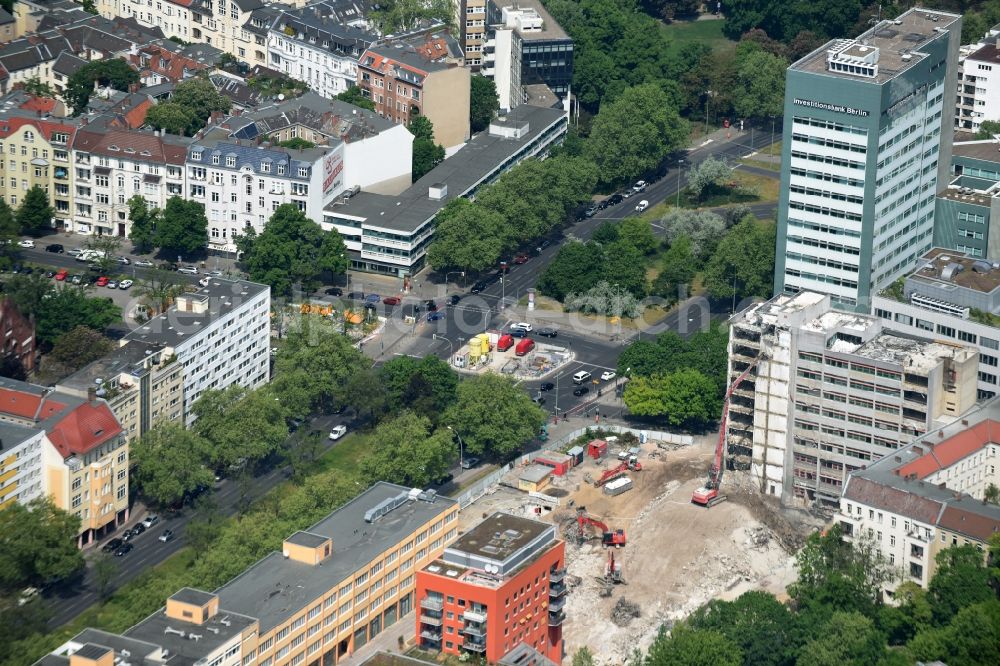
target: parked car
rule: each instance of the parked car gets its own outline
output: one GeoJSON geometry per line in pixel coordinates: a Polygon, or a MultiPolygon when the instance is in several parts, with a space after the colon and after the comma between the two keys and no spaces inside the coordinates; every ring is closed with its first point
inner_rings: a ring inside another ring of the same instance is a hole
{"type": "Polygon", "coordinates": [[[646,200],[641,200],[635,207],[636,212],[642,212],[646,210],[649,206],[649,202],[646,200]]]}
{"type": "Polygon", "coordinates": [[[77,274],[72,276],[70,280],[72,284],[76,285],[80,285],[82,283],[83,277],[82,275],[77,274]]]}
{"type": "Polygon", "coordinates": [[[516,255],[513,260],[513,263],[520,265],[522,265],[528,262],[530,258],[528,254],[523,252],[516,255]]]}
{"type": "Polygon", "coordinates": [[[602,373],[601,378],[602,381],[609,381],[615,379],[617,373],[613,371],[606,371],[602,373]]]}
{"type": "Polygon", "coordinates": [[[130,279],[124,279],[118,284],[118,288],[122,290],[126,290],[130,288],[135,283],[130,279]]]}
{"type": "Polygon", "coordinates": [[[464,469],[471,469],[477,466],[481,462],[479,458],[475,457],[465,457],[461,462],[460,466],[464,469]]]}
{"type": "Polygon", "coordinates": [[[445,314],[442,312],[432,312],[427,314],[427,321],[432,322],[440,320],[445,319],[445,314]]]}
{"type": "Polygon", "coordinates": [[[57,253],[61,254],[64,253],[64,246],[61,244],[52,244],[46,245],[45,252],[57,253]]]}
{"type": "Polygon", "coordinates": [[[549,327],[545,327],[538,329],[537,334],[540,336],[553,338],[557,337],[557,332],[555,328],[549,327]]]}
{"type": "Polygon", "coordinates": [[[457,294],[453,294],[448,300],[449,305],[453,306],[459,303],[461,299],[461,295],[457,294]]]}
{"type": "Polygon", "coordinates": [[[325,290],[325,293],[328,295],[339,297],[343,295],[342,289],[338,287],[330,287],[325,290]]]}
{"type": "Polygon", "coordinates": [[[347,425],[340,424],[333,427],[330,432],[328,438],[330,440],[338,440],[344,436],[347,432],[347,425]]]}
{"type": "Polygon", "coordinates": [[[572,379],[574,384],[581,384],[591,378],[591,373],[586,371],[581,370],[574,374],[572,379]]]}
{"type": "Polygon", "coordinates": [[[150,514],[143,520],[141,524],[147,529],[155,525],[159,522],[159,517],[155,514],[150,514]]]}
{"type": "Polygon", "coordinates": [[[541,244],[536,248],[536,252],[540,254],[543,250],[550,246],[551,242],[547,240],[543,240],[541,244]]]}
{"type": "Polygon", "coordinates": [[[627,189],[620,193],[621,196],[623,200],[626,199],[630,198],[634,193],[631,189],[627,189]]]}
{"type": "Polygon", "coordinates": [[[107,282],[106,287],[110,289],[116,289],[118,288],[118,284],[117,280],[112,279],[107,282]]]}
{"type": "Polygon", "coordinates": [[[364,300],[365,296],[364,292],[349,292],[346,297],[347,299],[352,300],[364,300]]]}
{"type": "Polygon", "coordinates": [[[526,322],[519,322],[509,325],[512,330],[516,328],[521,329],[527,332],[532,332],[533,328],[531,324],[526,322]]]}
{"type": "Polygon", "coordinates": [[[499,337],[495,347],[498,352],[504,352],[511,348],[514,344],[514,336],[507,334],[499,337]]]}
{"type": "Polygon", "coordinates": [[[526,337],[529,333],[525,330],[520,328],[510,328],[509,335],[515,338],[522,338],[526,337]]]}
{"type": "Polygon", "coordinates": [[[401,298],[393,296],[389,296],[382,299],[382,304],[389,305],[393,306],[401,304],[401,298]]]}
{"type": "Polygon", "coordinates": [[[208,276],[213,277],[223,277],[224,273],[220,270],[212,270],[207,273],[208,276]]]}
{"type": "Polygon", "coordinates": [[[526,337],[520,341],[515,348],[515,356],[524,356],[533,350],[535,346],[534,340],[526,337]]]}
{"type": "Polygon", "coordinates": [[[116,259],[117,264],[127,265],[131,264],[131,260],[124,256],[120,256],[116,257],[116,259]]]}
{"type": "Polygon", "coordinates": [[[555,387],[554,383],[550,382],[544,382],[539,386],[539,391],[544,392],[552,391],[555,387]]]}
{"type": "Polygon", "coordinates": [[[437,311],[438,307],[436,303],[432,300],[428,300],[425,302],[425,306],[428,312],[433,312],[437,311]]]}
{"type": "Polygon", "coordinates": [[[83,254],[83,250],[78,248],[73,248],[66,251],[66,254],[75,258],[83,254]]]}
{"type": "Polygon", "coordinates": [[[610,206],[621,204],[624,199],[623,195],[619,193],[616,193],[612,195],[607,199],[609,207],[610,206]]]}
{"type": "Polygon", "coordinates": [[[121,557],[131,552],[134,548],[134,544],[130,543],[124,543],[113,552],[116,557],[121,557]]]}
{"type": "Polygon", "coordinates": [[[585,386],[581,386],[573,390],[573,395],[578,397],[585,395],[589,393],[589,388],[585,386]]]}
{"type": "Polygon", "coordinates": [[[102,548],[102,552],[108,553],[112,552],[119,548],[124,542],[121,538],[114,538],[105,544],[102,548]]]}
{"type": "Polygon", "coordinates": [[[597,204],[591,204],[584,210],[584,217],[590,218],[594,216],[599,209],[597,204]]]}
{"type": "Polygon", "coordinates": [[[57,272],[54,277],[56,281],[65,281],[68,276],[68,271],[62,269],[57,272]]]}
{"type": "Polygon", "coordinates": [[[49,271],[45,271],[45,277],[48,278],[53,278],[55,274],[55,272],[50,270],[49,271]]]}
{"type": "Polygon", "coordinates": [[[18,242],[18,246],[22,248],[34,248],[35,244],[33,240],[29,239],[23,239],[18,242]]]}
{"type": "Polygon", "coordinates": [[[105,276],[100,276],[95,283],[97,287],[104,287],[108,285],[109,279],[105,276]]]}
{"type": "Polygon", "coordinates": [[[166,529],[158,538],[158,540],[165,543],[172,540],[174,538],[174,534],[171,529],[166,529]]]}
{"type": "Polygon", "coordinates": [[[381,301],[381,297],[377,293],[366,294],[365,300],[366,303],[376,304],[381,301]]]}
{"type": "Polygon", "coordinates": [[[134,266],[139,267],[153,267],[154,265],[152,261],[144,260],[135,260],[133,263],[134,266]]]}
{"type": "Polygon", "coordinates": [[[175,270],[179,273],[193,275],[198,275],[199,273],[198,269],[193,266],[180,266],[175,270]]]}
{"type": "Polygon", "coordinates": [[[644,192],[647,187],[647,182],[644,180],[639,180],[634,184],[632,188],[634,192],[639,193],[644,192]]]}

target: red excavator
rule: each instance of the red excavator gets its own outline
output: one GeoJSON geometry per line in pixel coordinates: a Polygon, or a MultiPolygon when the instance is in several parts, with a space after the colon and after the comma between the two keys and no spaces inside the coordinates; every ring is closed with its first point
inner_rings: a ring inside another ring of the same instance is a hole
{"type": "Polygon", "coordinates": [[[604,471],[601,476],[594,481],[594,485],[598,488],[630,471],[642,471],[642,466],[636,456],[632,455],[627,461],[623,461],[615,467],[604,471]]]}
{"type": "Polygon", "coordinates": [[[623,583],[622,570],[621,562],[616,562],[614,555],[614,549],[608,549],[608,561],[605,570],[605,581],[614,584],[619,584],[623,583]]]}
{"type": "Polygon", "coordinates": [[[626,535],[623,529],[610,529],[607,524],[595,518],[586,515],[585,507],[579,507],[577,513],[577,520],[579,531],[579,538],[582,543],[587,526],[593,527],[600,532],[602,539],[602,545],[609,547],[622,547],[626,545],[627,541],[626,535]]]}
{"type": "Polygon", "coordinates": [[[705,485],[694,492],[691,501],[695,504],[707,507],[713,506],[726,500],[726,496],[719,493],[724,469],[724,462],[723,458],[729,407],[732,394],[736,387],[744,381],[756,367],[762,356],[757,356],[728,388],[725,396],[721,420],[719,437],[715,452],[712,466],[709,472],[709,477],[705,485]]]}

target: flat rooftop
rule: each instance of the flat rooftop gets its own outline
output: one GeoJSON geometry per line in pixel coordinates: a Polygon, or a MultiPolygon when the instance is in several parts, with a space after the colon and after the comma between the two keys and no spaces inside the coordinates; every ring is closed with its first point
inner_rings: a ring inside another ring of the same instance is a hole
{"type": "Polygon", "coordinates": [[[457,501],[439,495],[433,501],[409,500],[370,523],[365,520],[366,512],[383,502],[410,492],[409,488],[383,482],[379,482],[305,531],[314,535],[333,538],[333,553],[320,565],[314,566],[284,558],[281,552],[271,553],[217,590],[221,608],[259,618],[261,634],[280,625],[300,610],[339,585],[381,554],[412,536],[420,528],[440,515],[458,507],[457,501]]]}
{"type": "Polygon", "coordinates": [[[6,421],[0,421],[0,453],[11,450],[41,432],[41,428],[35,428],[23,426],[6,421]]]}
{"type": "Polygon", "coordinates": [[[242,280],[231,280],[213,277],[209,279],[209,283],[195,292],[186,294],[182,297],[206,302],[209,306],[204,313],[180,311],[176,304],[162,314],[153,318],[127,335],[125,339],[174,347],[192,338],[209,323],[238,310],[260,294],[269,291],[269,286],[242,280]]]}
{"type": "Polygon", "coordinates": [[[519,9],[534,9],[542,20],[543,26],[540,31],[518,32],[524,41],[561,40],[567,40],[571,39],[564,29],[555,20],[539,0],[519,0],[515,3],[501,5],[501,9],[507,7],[515,7],[519,9]]]}
{"type": "Polygon", "coordinates": [[[173,655],[173,659],[169,662],[171,666],[189,665],[193,666],[246,630],[255,625],[255,618],[220,608],[218,613],[201,625],[186,622],[166,616],[165,609],[160,609],[124,633],[126,637],[158,645],[173,655]]]}
{"type": "Polygon", "coordinates": [[[943,358],[952,358],[973,353],[971,349],[967,349],[883,333],[857,348],[853,353],[857,356],[879,362],[903,366],[907,371],[927,373],[938,365],[943,358]]]}
{"type": "Polygon", "coordinates": [[[504,513],[496,512],[460,537],[449,546],[448,550],[455,551],[497,560],[506,560],[544,533],[552,526],[537,521],[504,513]]]}
{"type": "Polygon", "coordinates": [[[107,380],[123,373],[133,374],[137,376],[142,374],[144,361],[150,356],[163,351],[164,346],[154,343],[149,343],[137,340],[129,340],[123,345],[116,348],[106,356],[93,362],[70,376],[59,381],[57,387],[71,390],[82,391],[97,386],[96,379],[107,380]]]}
{"type": "Polygon", "coordinates": [[[914,8],[904,13],[895,19],[882,21],[854,39],[838,39],[832,40],[790,66],[791,70],[820,74],[858,81],[879,84],[892,80],[925,58],[926,54],[921,52],[922,47],[940,36],[939,29],[948,30],[961,16],[940,11],[914,8]],[[830,69],[827,62],[830,57],[845,64],[872,62],[878,66],[877,73],[874,78],[830,69]]]}
{"type": "Polygon", "coordinates": [[[848,312],[831,310],[816,318],[803,324],[802,329],[810,331],[824,333],[831,333],[837,330],[845,329],[849,332],[853,331],[860,333],[870,330],[874,326],[879,323],[877,319],[868,315],[854,314],[848,312]]]}
{"type": "Polygon", "coordinates": [[[975,190],[968,192],[963,192],[959,187],[950,187],[938,192],[937,197],[966,204],[989,207],[992,197],[975,190]]]}
{"type": "Polygon", "coordinates": [[[128,653],[131,657],[131,664],[142,664],[149,663],[144,659],[153,660],[159,653],[161,645],[95,629],[87,628],[38,661],[35,666],[69,666],[71,655],[86,656],[88,646],[101,646],[111,649],[118,656],[128,653]]]}
{"type": "MultiPolygon", "coordinates": [[[[1000,167],[1000,142],[992,139],[965,141],[960,142],[956,141],[953,145],[953,157],[961,157],[997,163],[998,170],[1000,167]]],[[[956,140],[958,137],[958,133],[956,133],[956,140]]]]}
{"type": "Polygon", "coordinates": [[[921,258],[919,267],[906,278],[910,280],[939,285],[953,285],[986,294],[994,292],[1000,285],[1000,265],[995,261],[972,258],[963,253],[943,248],[933,248],[921,258]]]}
{"type": "Polygon", "coordinates": [[[528,133],[520,139],[506,138],[484,131],[474,136],[468,143],[397,196],[361,192],[343,204],[335,202],[325,206],[325,212],[332,216],[363,220],[366,225],[409,234],[414,232],[437,214],[449,201],[464,196],[479,185],[495,170],[514,156],[565,115],[564,110],[523,105],[507,113],[507,118],[529,123],[528,133]],[[428,194],[431,186],[438,183],[446,183],[448,190],[447,196],[440,200],[431,199],[428,194]]]}

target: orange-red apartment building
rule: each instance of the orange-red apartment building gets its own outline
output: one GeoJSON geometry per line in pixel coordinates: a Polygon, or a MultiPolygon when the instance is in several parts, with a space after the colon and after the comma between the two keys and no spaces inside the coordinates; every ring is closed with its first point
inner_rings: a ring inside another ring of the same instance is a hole
{"type": "Polygon", "coordinates": [[[495,513],[447,547],[440,557],[418,571],[416,581],[416,638],[422,647],[456,655],[468,652],[494,664],[523,644],[530,646],[556,664],[561,663],[563,655],[562,625],[565,618],[565,543],[558,539],[553,525],[509,514],[495,513]]]}

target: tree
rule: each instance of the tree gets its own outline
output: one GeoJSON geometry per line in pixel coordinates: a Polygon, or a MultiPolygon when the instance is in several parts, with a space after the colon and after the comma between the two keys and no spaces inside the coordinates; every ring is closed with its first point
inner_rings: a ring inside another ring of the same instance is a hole
{"type": "Polygon", "coordinates": [[[605,245],[611,244],[618,240],[619,236],[619,225],[615,222],[607,221],[601,223],[594,231],[591,236],[592,241],[605,245]]]}
{"type": "Polygon", "coordinates": [[[502,215],[464,198],[453,199],[438,215],[433,240],[427,251],[428,262],[438,272],[454,267],[468,271],[481,271],[496,265],[503,249],[503,228],[506,222],[502,215]]]}
{"type": "Polygon", "coordinates": [[[371,11],[370,16],[381,34],[388,34],[412,31],[423,21],[443,23],[447,25],[453,25],[454,17],[451,3],[446,0],[388,0],[388,2],[380,3],[379,7],[371,11]]]}
{"type": "Polygon", "coordinates": [[[472,132],[479,132],[486,129],[499,110],[499,100],[495,83],[492,79],[479,75],[473,75],[471,79],[470,104],[470,123],[472,132]]]}
{"type": "Polygon", "coordinates": [[[1000,488],[996,484],[991,482],[987,486],[984,491],[983,496],[984,501],[991,504],[1000,504],[1000,488]]]}
{"type": "Polygon", "coordinates": [[[194,201],[186,200],[178,196],[173,196],[168,200],[162,213],[159,217],[156,227],[155,242],[165,256],[172,258],[176,256],[184,258],[203,255],[208,242],[208,222],[203,204],[194,201]]]}
{"type": "Polygon", "coordinates": [[[205,466],[212,458],[211,446],[205,438],[177,424],[161,424],[149,430],[132,443],[130,454],[132,466],[132,479],[137,488],[149,502],[164,507],[177,507],[201,486],[211,486],[214,481],[214,473],[205,466]]]}
{"type": "Polygon", "coordinates": [[[364,96],[360,87],[356,85],[352,85],[345,91],[337,95],[336,99],[346,102],[358,107],[372,111],[375,111],[375,103],[369,98],[364,96]]]}
{"type": "Polygon", "coordinates": [[[84,11],[91,14],[96,15],[100,14],[96,7],[95,0],[82,0],[81,4],[84,11]]]}
{"type": "Polygon", "coordinates": [[[53,226],[52,221],[55,212],[50,205],[47,192],[38,185],[33,185],[26,193],[16,214],[16,222],[22,234],[33,235],[41,235],[51,231],[53,226]]]}
{"type": "Polygon", "coordinates": [[[191,136],[199,129],[195,115],[186,107],[173,102],[166,101],[155,104],[147,110],[145,122],[155,129],[162,130],[169,133],[182,136],[191,136]]]}
{"type": "Polygon", "coordinates": [[[414,137],[412,149],[412,181],[414,182],[430,171],[445,159],[445,151],[443,147],[435,143],[433,126],[427,116],[415,116],[410,122],[409,128],[414,137]]]}
{"type": "Polygon", "coordinates": [[[83,556],[76,543],[80,530],[80,518],[57,507],[49,497],[32,500],[27,504],[13,503],[0,511],[0,589],[13,590],[32,584],[39,586],[67,578],[82,568],[84,564],[83,556]]]}
{"type": "Polygon", "coordinates": [[[24,92],[30,95],[51,99],[55,99],[56,95],[51,86],[47,83],[43,82],[37,77],[30,77],[24,81],[23,86],[24,92]]]}
{"type": "Polygon", "coordinates": [[[343,273],[348,266],[347,252],[342,239],[335,229],[326,233],[293,204],[283,204],[276,209],[260,234],[253,237],[242,259],[252,279],[270,285],[275,295],[291,296],[293,288],[298,285],[307,293],[314,291],[320,283],[319,278],[325,269],[333,273],[343,273]]]}
{"type": "Polygon", "coordinates": [[[388,410],[393,413],[407,408],[434,421],[453,403],[457,395],[458,375],[447,362],[435,356],[429,355],[419,360],[409,356],[398,356],[384,363],[378,370],[379,385],[384,393],[388,410]]]}
{"type": "Polygon", "coordinates": [[[346,387],[351,376],[372,366],[371,361],[360,352],[347,337],[333,331],[332,327],[307,320],[303,320],[294,325],[286,336],[284,345],[275,360],[275,370],[272,385],[281,401],[291,409],[291,405],[301,405],[304,409],[330,411],[339,403],[347,403],[346,387]]]}
{"type": "Polygon", "coordinates": [[[661,269],[653,284],[652,293],[667,300],[669,305],[687,296],[687,289],[697,272],[698,263],[693,251],[691,238],[686,235],[680,235],[662,256],[660,261],[661,269]]]}
{"type": "Polygon", "coordinates": [[[145,304],[151,308],[154,315],[165,311],[176,296],[184,292],[184,286],[178,283],[177,276],[175,272],[157,268],[152,268],[147,271],[144,278],[136,286],[135,293],[142,298],[145,304]]]}
{"type": "Polygon", "coordinates": [[[10,268],[16,260],[20,253],[20,249],[17,243],[20,233],[20,226],[16,219],[13,211],[4,199],[0,199],[0,269],[10,268]]]}
{"type": "Polygon", "coordinates": [[[980,140],[993,138],[995,135],[1000,134],[1000,121],[986,120],[981,123],[980,127],[975,136],[975,138],[980,140]]]}
{"type": "Polygon", "coordinates": [[[766,118],[770,116],[781,116],[783,111],[785,74],[788,64],[784,58],[768,53],[759,47],[746,54],[737,49],[737,73],[738,85],[734,92],[734,109],[737,115],[743,118],[766,118]]]}
{"type": "Polygon", "coordinates": [[[956,666],[975,666],[982,664],[998,663],[1000,659],[1000,600],[992,599],[962,608],[947,626],[939,628],[927,628],[919,632],[908,645],[908,650],[914,661],[919,660],[923,662],[939,661],[956,666]]]}
{"type": "Polygon", "coordinates": [[[67,375],[77,371],[92,362],[110,353],[114,347],[113,343],[99,332],[84,325],[80,325],[63,334],[56,339],[49,358],[61,367],[63,374],[67,375]]]}
{"type": "Polygon", "coordinates": [[[989,571],[984,564],[982,552],[972,545],[950,547],[938,553],[935,559],[937,566],[935,573],[928,586],[929,599],[933,612],[933,620],[940,625],[947,624],[963,607],[996,597],[989,585],[989,571]]]}
{"type": "Polygon", "coordinates": [[[740,650],[733,642],[717,631],[694,629],[683,623],[675,625],[669,635],[663,629],[648,650],[644,666],[741,666],[743,659],[740,650]]]}
{"type": "Polygon", "coordinates": [[[701,200],[724,182],[732,177],[732,168],[722,160],[717,159],[713,157],[709,157],[700,163],[692,167],[689,173],[687,188],[695,198],[701,200]]]}
{"type": "Polygon", "coordinates": [[[12,301],[22,315],[26,317],[36,317],[41,308],[45,305],[42,301],[55,292],[52,281],[44,277],[44,274],[34,273],[30,275],[20,273],[11,276],[9,280],[3,285],[3,290],[12,301]]]}
{"type": "Polygon", "coordinates": [[[146,254],[155,249],[156,231],[156,223],[160,212],[156,209],[150,209],[145,199],[139,195],[135,195],[128,200],[129,216],[131,223],[129,238],[133,244],[133,251],[139,254],[146,254]]]}
{"type": "Polygon", "coordinates": [[[617,285],[637,298],[643,298],[646,294],[646,278],[645,259],[642,252],[623,238],[606,248],[602,264],[601,277],[610,284],[617,285]]]}
{"type": "Polygon", "coordinates": [[[102,298],[89,298],[83,288],[64,287],[47,294],[45,298],[35,306],[36,334],[41,345],[46,348],[53,344],[62,335],[81,325],[102,332],[115,321],[121,321],[122,313],[121,308],[109,300],[102,298]]]}
{"type": "Polygon", "coordinates": [[[795,634],[794,618],[787,608],[770,594],[760,591],[751,591],[743,594],[733,602],[713,600],[695,612],[688,621],[693,629],[717,631],[741,649],[745,666],[790,666],[795,660],[795,634]]]}
{"type": "Polygon", "coordinates": [[[117,266],[118,253],[122,244],[122,238],[118,236],[110,234],[93,235],[86,241],[86,248],[97,251],[97,256],[90,262],[97,266],[102,274],[107,274],[113,267],[117,266]]]}
{"type": "Polygon", "coordinates": [[[355,409],[358,414],[362,414],[366,411],[373,420],[385,409],[386,397],[383,387],[379,383],[377,372],[371,368],[366,368],[353,374],[348,381],[345,391],[345,404],[355,409]]]}
{"type": "Polygon", "coordinates": [[[932,610],[928,597],[928,592],[913,581],[905,581],[898,586],[893,595],[899,605],[885,605],[880,608],[877,619],[879,628],[886,634],[890,645],[903,645],[909,642],[916,633],[932,626],[932,610]]]}
{"type": "Polygon", "coordinates": [[[669,425],[700,429],[719,417],[721,410],[721,402],[718,397],[715,382],[697,370],[685,369],[664,375],[649,377],[635,377],[626,386],[623,396],[624,402],[631,412],[638,416],[665,417],[669,425]]]}
{"type": "Polygon", "coordinates": [[[432,433],[430,420],[405,409],[395,417],[380,424],[371,435],[369,441],[369,454],[361,460],[361,471],[368,484],[382,480],[410,487],[426,487],[435,480],[445,475],[459,455],[451,432],[441,429],[432,433]]]}
{"type": "Polygon", "coordinates": [[[576,651],[572,657],[571,666],[594,666],[594,659],[592,654],[588,647],[583,646],[576,651]]]}
{"type": "Polygon", "coordinates": [[[97,587],[98,595],[101,600],[106,600],[110,595],[113,590],[111,584],[115,576],[119,573],[120,569],[110,554],[105,553],[101,553],[96,559],[94,563],[93,572],[94,579],[97,587]]]}
{"type": "Polygon", "coordinates": [[[609,104],[602,104],[601,110],[593,121],[587,152],[598,168],[601,182],[612,185],[633,180],[646,172],[654,170],[669,153],[683,146],[687,138],[687,124],[679,117],[676,107],[658,85],[646,84],[626,89],[618,99],[609,104]]]}
{"type": "Polygon", "coordinates": [[[73,116],[79,116],[88,106],[90,97],[96,84],[102,87],[110,87],[116,90],[127,92],[131,84],[140,82],[138,72],[131,67],[125,59],[121,58],[90,61],[71,75],[68,79],[64,98],[72,110],[73,116]]]}
{"type": "Polygon", "coordinates": [[[568,294],[564,300],[564,310],[571,311],[593,312],[611,317],[637,318],[641,313],[642,308],[637,296],[628,289],[623,287],[619,284],[611,285],[606,280],[602,280],[585,292],[578,294],[568,294]]]}
{"type": "Polygon", "coordinates": [[[671,247],[680,236],[687,236],[691,242],[691,251],[697,259],[699,264],[707,260],[716,247],[721,237],[725,234],[726,228],[725,221],[718,215],[709,211],[696,211],[674,208],[660,219],[660,225],[664,230],[665,242],[671,247]]]}
{"type": "Polygon", "coordinates": [[[600,275],[593,267],[603,265],[603,252],[600,246],[595,243],[582,243],[578,241],[570,241],[563,244],[556,255],[539,277],[537,287],[540,293],[562,301],[568,294],[585,292],[595,285],[600,275]]]}
{"type": "MultiPolygon", "coordinates": [[[[175,119],[179,117],[178,110],[189,118],[189,122],[183,132],[175,132],[190,136],[205,126],[212,113],[227,113],[231,106],[231,100],[218,92],[213,84],[206,78],[196,77],[185,80],[176,86],[168,102],[157,106],[167,105],[170,109],[170,113],[175,119]]],[[[152,107],[151,112],[158,107],[152,107]]]]}
{"type": "Polygon", "coordinates": [[[653,232],[651,223],[647,220],[636,217],[626,217],[619,226],[619,239],[622,244],[634,247],[641,255],[649,255],[657,248],[658,243],[653,232]]]}
{"type": "Polygon", "coordinates": [[[476,454],[488,453],[501,458],[507,458],[521,450],[522,445],[535,437],[546,418],[545,413],[531,401],[530,397],[509,378],[495,373],[487,373],[465,380],[459,384],[456,399],[442,419],[442,423],[449,425],[461,437],[467,453],[476,454]]]}
{"type": "Polygon", "coordinates": [[[817,637],[804,646],[797,661],[797,666],[866,666],[880,663],[885,656],[885,640],[869,618],[857,612],[834,612],[830,620],[817,637]]]}
{"type": "Polygon", "coordinates": [[[296,137],[283,141],[275,141],[276,145],[282,147],[297,150],[313,148],[317,145],[316,144],[300,137],[296,137]]]}
{"type": "Polygon", "coordinates": [[[194,432],[210,443],[210,464],[217,469],[223,469],[235,465],[251,466],[276,451],[288,436],[287,413],[275,391],[269,385],[253,391],[235,384],[223,390],[211,389],[203,392],[191,408],[197,419],[194,425],[194,432]]]}
{"type": "Polygon", "coordinates": [[[771,37],[783,42],[789,41],[803,30],[814,29],[827,38],[843,37],[853,28],[859,17],[862,5],[861,0],[825,0],[781,2],[777,0],[740,0],[726,4],[726,21],[724,25],[724,34],[731,39],[737,39],[752,28],[760,27],[771,37]]]}
{"type": "Polygon", "coordinates": [[[715,298],[750,297],[768,298],[771,294],[775,257],[775,225],[768,223],[759,223],[752,219],[746,219],[731,229],[722,239],[704,270],[704,283],[710,295],[715,298]]]}

